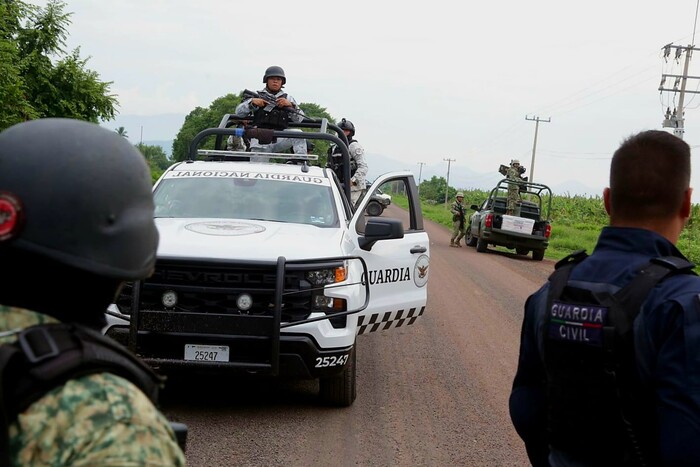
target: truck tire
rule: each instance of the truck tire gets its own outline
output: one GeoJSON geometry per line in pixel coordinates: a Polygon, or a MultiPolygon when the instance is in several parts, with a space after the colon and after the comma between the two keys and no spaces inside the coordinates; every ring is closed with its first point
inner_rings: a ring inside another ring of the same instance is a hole
{"type": "Polygon", "coordinates": [[[467,233],[465,241],[466,245],[472,247],[476,246],[477,242],[477,238],[472,235],[471,230],[470,228],[467,233]]]}
{"type": "Polygon", "coordinates": [[[533,260],[535,260],[539,261],[543,260],[545,251],[544,249],[534,249],[532,252],[532,256],[533,260]]]}
{"type": "Polygon", "coordinates": [[[487,250],[488,243],[482,238],[478,238],[476,245],[476,251],[479,252],[486,252],[487,250]]]}
{"type": "Polygon", "coordinates": [[[380,216],[385,208],[378,202],[376,201],[370,201],[367,206],[366,208],[366,212],[368,216],[380,216]]]}
{"type": "Polygon", "coordinates": [[[519,255],[527,255],[529,252],[530,251],[526,248],[518,247],[516,249],[516,253],[519,255]]]}
{"type": "Polygon", "coordinates": [[[334,376],[319,379],[319,395],[322,402],[326,405],[340,407],[346,407],[351,406],[356,397],[356,344],[352,349],[346,366],[342,373],[334,376]]]}

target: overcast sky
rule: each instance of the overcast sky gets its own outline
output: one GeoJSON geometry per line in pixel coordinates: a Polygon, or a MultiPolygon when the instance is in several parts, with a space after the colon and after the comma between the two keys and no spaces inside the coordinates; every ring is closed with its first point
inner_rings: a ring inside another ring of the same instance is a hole
{"type": "MultiPolygon", "coordinates": [[[[661,53],[664,44],[685,46],[693,44],[698,0],[590,0],[584,3],[553,0],[478,2],[389,2],[357,0],[350,2],[295,1],[244,2],[229,0],[123,0],[116,2],[68,0],[66,11],[73,13],[68,48],[81,47],[81,57],[90,57],[87,66],[113,85],[121,116],[175,114],[186,115],[197,106],[208,107],[213,100],[228,93],[261,88],[263,71],[270,65],[283,66],[287,76],[286,90],[299,102],[312,102],[326,108],[335,119],[345,117],[355,122],[357,138],[369,154],[379,154],[403,161],[400,169],[419,170],[420,162],[430,165],[453,159],[451,171],[467,168],[486,174],[518,157],[530,175],[535,127],[534,117],[549,121],[540,123],[534,169],[534,180],[552,185],[574,179],[600,192],[606,186],[610,157],[623,138],[643,129],[660,129],[666,107],[675,105],[672,93],[658,91],[662,73],[682,74],[683,61],[664,60],[661,53]]],[[[700,149],[700,96],[688,93],[685,100],[685,139],[697,154],[700,149]]],[[[144,140],[173,139],[179,128],[167,131],[144,128],[144,140]]],[[[700,165],[694,154],[696,202],[700,202],[700,165]]],[[[689,76],[700,76],[700,55],[690,60],[689,76]]],[[[690,79],[687,90],[697,91],[700,79],[690,79]]],[[[126,128],[132,140],[139,136],[140,128],[126,128]]]]}

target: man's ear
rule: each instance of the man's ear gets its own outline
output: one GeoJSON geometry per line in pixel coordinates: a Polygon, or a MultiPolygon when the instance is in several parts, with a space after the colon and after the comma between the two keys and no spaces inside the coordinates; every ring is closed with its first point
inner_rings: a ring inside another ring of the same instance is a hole
{"type": "Polygon", "coordinates": [[[689,187],[684,193],[683,198],[683,202],[682,202],[680,214],[683,219],[689,219],[692,209],[692,196],[693,188],[689,187]]]}
{"type": "Polygon", "coordinates": [[[610,217],[611,211],[610,188],[606,187],[603,192],[603,197],[605,209],[607,213],[610,217]]]}

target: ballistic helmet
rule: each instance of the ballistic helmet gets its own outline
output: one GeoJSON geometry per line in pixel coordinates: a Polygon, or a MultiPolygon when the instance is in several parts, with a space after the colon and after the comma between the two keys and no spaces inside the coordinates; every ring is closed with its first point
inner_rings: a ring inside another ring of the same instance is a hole
{"type": "Polygon", "coordinates": [[[286,79],[284,70],[278,66],[271,66],[266,69],[263,79],[263,83],[266,83],[268,78],[273,77],[278,77],[282,78],[283,85],[286,84],[286,79]]]}
{"type": "Polygon", "coordinates": [[[517,159],[512,159],[511,161],[511,165],[520,165],[520,161],[517,159]]]}
{"type": "Polygon", "coordinates": [[[341,121],[338,125],[341,130],[347,130],[351,131],[349,136],[352,137],[355,135],[355,129],[354,124],[350,121],[344,118],[343,117],[341,121]]]}
{"type": "Polygon", "coordinates": [[[315,144],[312,140],[308,140],[307,138],[306,142],[307,150],[308,153],[312,152],[315,148],[315,144]]]}
{"type": "Polygon", "coordinates": [[[464,195],[463,192],[457,192],[456,197],[462,197],[463,199],[464,195]]]}
{"type": "Polygon", "coordinates": [[[0,132],[0,257],[4,251],[33,254],[90,273],[119,280],[134,280],[148,277],[154,269],[158,236],[154,220],[154,206],[150,173],[143,155],[123,137],[96,124],[65,118],[47,118],[20,123],[0,132]]]}

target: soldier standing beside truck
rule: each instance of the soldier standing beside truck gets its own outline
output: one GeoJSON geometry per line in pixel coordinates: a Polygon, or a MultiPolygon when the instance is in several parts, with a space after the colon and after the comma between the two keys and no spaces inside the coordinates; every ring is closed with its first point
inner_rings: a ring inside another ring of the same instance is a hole
{"type": "Polygon", "coordinates": [[[451,207],[451,212],[453,216],[453,231],[450,243],[450,247],[462,247],[460,242],[466,233],[465,224],[465,209],[463,202],[464,195],[461,191],[456,194],[456,198],[451,207]]]}

